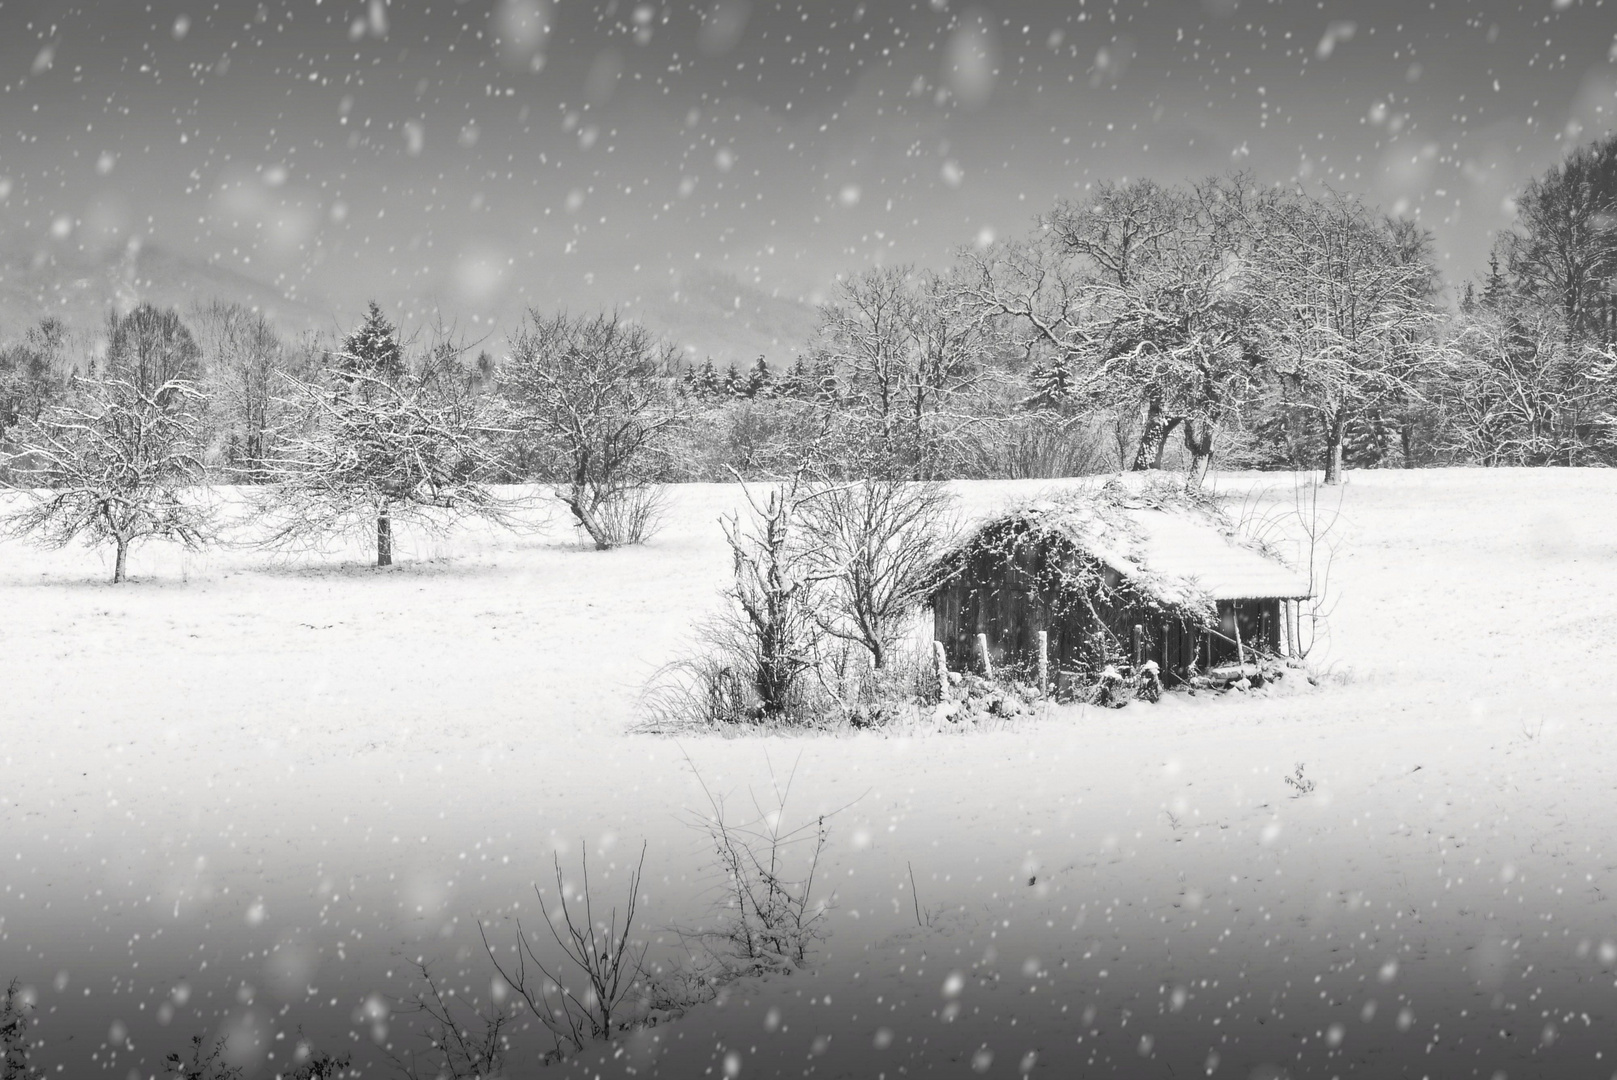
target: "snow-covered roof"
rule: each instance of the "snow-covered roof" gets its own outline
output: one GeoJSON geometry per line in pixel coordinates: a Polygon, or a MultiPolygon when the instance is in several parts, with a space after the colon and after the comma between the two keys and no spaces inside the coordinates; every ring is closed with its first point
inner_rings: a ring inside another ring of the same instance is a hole
{"type": "Polygon", "coordinates": [[[1309,580],[1238,533],[1219,512],[1208,505],[1107,489],[1057,500],[1038,500],[1013,512],[1038,528],[1052,530],[1123,576],[1140,582],[1162,601],[1177,604],[1240,599],[1305,598],[1310,595],[1309,580]]]}
{"type": "MultiPolygon", "coordinates": [[[[1310,594],[1308,580],[1279,561],[1241,543],[1217,529],[1212,523],[1172,510],[1152,508],[1124,508],[1123,513],[1139,533],[1139,544],[1133,555],[1154,577],[1185,580],[1214,600],[1273,598],[1304,598],[1310,594]]],[[[1118,566],[1101,551],[1092,553],[1125,574],[1137,573],[1137,568],[1118,566]]]]}

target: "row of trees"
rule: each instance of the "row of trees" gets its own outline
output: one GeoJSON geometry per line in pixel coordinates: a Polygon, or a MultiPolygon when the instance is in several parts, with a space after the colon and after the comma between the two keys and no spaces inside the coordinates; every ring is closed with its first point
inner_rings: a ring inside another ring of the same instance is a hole
{"type": "Polygon", "coordinates": [[[203,350],[177,313],[142,306],[116,322],[104,356],[8,412],[4,467],[21,500],[3,521],[8,530],[59,547],[80,536],[115,549],[113,581],[123,581],[129,546],[157,537],[194,547],[222,538],[220,520],[202,483],[215,474],[246,482],[255,542],[275,547],[320,545],[333,536],[371,531],[380,567],[392,564],[394,523],[402,519],[438,529],[470,515],[509,522],[517,505],[489,485],[529,474],[548,481],[580,527],[602,548],[638,540],[652,521],[651,465],[662,431],[677,417],[667,352],[644,330],[613,317],[530,316],[516,336],[494,393],[488,393],[491,364],[462,362],[468,349],[443,332],[419,347],[404,342],[374,302],[359,328],[311,362],[291,365],[264,321],[235,309],[217,309],[206,325],[222,371],[202,364],[203,350]]]}
{"type": "Polygon", "coordinates": [[[687,371],[681,389],[707,421],[709,474],[801,460],[804,442],[824,437],[812,418],[829,411],[861,473],[916,477],[1059,475],[1108,468],[1157,469],[1177,458],[1197,485],[1216,456],[1240,468],[1319,468],[1335,483],[1346,465],[1611,463],[1614,455],[1614,344],[1617,340],[1617,137],[1578,150],[1520,193],[1518,224],[1498,237],[1489,276],[1449,297],[1437,270],[1429,234],[1350,195],[1263,187],[1241,174],[1171,188],[1148,180],[1104,185],[1082,202],[1060,202],[1025,236],[964,253],[941,274],[883,267],[843,280],[798,360],[776,381],[759,369],[720,380],[711,366],[687,371]]]}
{"type": "Polygon", "coordinates": [[[508,515],[487,485],[497,481],[544,481],[599,548],[639,538],[656,522],[656,482],[791,474],[812,458],[828,480],[1051,476],[1182,463],[1197,487],[1216,458],[1239,467],[1323,468],[1330,483],[1349,465],[1612,463],[1617,433],[1617,138],[1579,150],[1522,192],[1518,225],[1500,236],[1486,280],[1464,287],[1457,310],[1446,308],[1428,234],[1349,195],[1268,188],[1241,174],[1171,188],[1148,180],[1104,185],[1083,202],[1059,202],[1026,236],[967,251],[945,272],[879,267],[843,281],[794,363],[777,371],[761,358],[747,372],[688,366],[644,328],[614,316],[527,315],[499,363],[440,327],[405,341],[374,304],[358,329],[330,347],[313,334],[288,342],[258,313],[214,302],[182,315],[145,304],[109,319],[95,349],[49,318],[0,351],[0,474],[36,493],[10,525],[56,543],[87,533],[115,545],[120,578],[128,544],[150,535],[203,543],[210,515],[184,491],[209,476],[247,484],[282,545],[374,526],[379,564],[390,562],[394,520],[508,515]]]}

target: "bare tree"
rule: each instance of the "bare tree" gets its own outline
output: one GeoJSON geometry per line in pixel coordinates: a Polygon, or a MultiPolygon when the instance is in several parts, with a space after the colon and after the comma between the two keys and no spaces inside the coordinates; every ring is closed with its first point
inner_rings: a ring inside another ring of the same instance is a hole
{"type": "Polygon", "coordinates": [[[511,351],[500,373],[501,386],[511,410],[512,425],[541,459],[543,468],[554,481],[554,493],[599,550],[642,541],[655,523],[656,491],[650,486],[653,467],[678,416],[672,378],[670,349],[657,343],[649,331],[614,314],[587,318],[531,312],[511,342],[511,351]]]}
{"type": "Polygon", "coordinates": [[[934,483],[875,481],[828,486],[803,504],[803,525],[807,538],[807,560],[816,575],[826,581],[826,603],[820,606],[815,618],[827,633],[864,648],[875,670],[883,670],[932,582],[932,567],[948,542],[948,520],[954,500],[946,488],[934,483]]]}
{"type": "Polygon", "coordinates": [[[1609,449],[1614,393],[1617,388],[1617,352],[1585,342],[1568,344],[1559,312],[1524,304],[1513,304],[1503,308],[1484,307],[1461,316],[1440,372],[1430,380],[1430,395],[1441,417],[1440,446],[1453,459],[1492,466],[1572,465],[1599,459],[1598,452],[1609,449]]]}
{"type": "Polygon", "coordinates": [[[1340,482],[1344,436],[1350,422],[1385,404],[1416,393],[1417,377],[1439,317],[1432,302],[1436,277],[1425,234],[1402,229],[1375,214],[1357,198],[1330,192],[1319,198],[1295,193],[1270,212],[1272,236],[1259,257],[1267,352],[1292,403],[1317,415],[1326,446],[1325,483],[1340,482]]]}
{"type": "Polygon", "coordinates": [[[264,480],[264,462],[269,452],[268,435],[284,418],[278,414],[279,374],[307,375],[294,367],[297,354],[288,350],[262,313],[239,305],[215,300],[192,311],[198,330],[203,358],[212,387],[214,421],[222,430],[224,463],[246,480],[264,480]]]}
{"type": "Polygon", "coordinates": [[[8,464],[14,485],[24,489],[24,505],[5,518],[4,528],[13,535],[26,535],[48,547],[63,547],[81,535],[96,544],[110,544],[115,548],[113,583],[125,581],[127,552],[134,543],[153,538],[172,540],[194,549],[214,538],[211,510],[187,490],[203,480],[199,425],[190,406],[201,397],[194,385],[180,379],[145,388],[125,378],[81,379],[71,400],[52,407],[18,427],[8,464]]]}
{"type": "Polygon", "coordinates": [[[1133,468],[1160,467],[1167,437],[1182,424],[1192,461],[1189,483],[1197,487],[1209,466],[1216,434],[1249,402],[1263,370],[1253,323],[1247,256],[1259,243],[1255,227],[1265,197],[1246,176],[1207,180],[1181,192],[1146,181],[1104,187],[1085,204],[1060,203],[1028,241],[968,256],[975,270],[967,292],[982,310],[1017,327],[1023,351],[1037,363],[1034,402],[1046,407],[1055,393],[1099,408],[1127,405],[1145,412],[1133,468]]]}
{"type": "Polygon", "coordinates": [[[1566,343],[1587,339],[1602,344],[1617,343],[1617,134],[1577,149],[1543,176],[1530,181],[1517,197],[1517,224],[1500,236],[1498,244],[1514,291],[1534,304],[1557,313],[1566,343]]]}
{"type": "Polygon", "coordinates": [[[437,531],[472,516],[503,521],[508,507],[484,481],[502,465],[490,442],[491,431],[472,402],[428,375],[408,374],[393,380],[358,372],[325,388],[287,378],[303,411],[298,428],[285,431],[264,469],[272,485],[254,499],[272,527],[263,542],[272,547],[320,542],[324,537],[374,531],[378,568],[393,564],[394,522],[404,521],[437,531]]]}
{"type": "Polygon", "coordinates": [[[815,352],[836,371],[846,405],[873,428],[873,442],[885,460],[868,463],[872,471],[917,479],[933,478],[960,456],[960,436],[975,422],[974,410],[962,407],[982,377],[984,354],[990,350],[989,320],[970,299],[959,280],[951,276],[916,273],[910,266],[873,269],[843,282],[834,302],[821,306],[815,352]]]}
{"type": "Polygon", "coordinates": [[[440,338],[426,347],[424,361],[412,371],[395,331],[373,301],[361,326],[348,336],[335,354],[324,385],[282,376],[292,393],[276,406],[292,419],[274,432],[276,447],[262,467],[270,485],[251,500],[271,527],[261,542],[270,548],[319,543],[331,536],[375,531],[378,567],[392,565],[395,521],[405,520],[428,530],[441,530],[471,516],[504,522],[509,508],[485,482],[503,467],[482,401],[468,393],[463,380],[450,376],[445,357],[457,355],[460,346],[440,338]]]}
{"type": "MultiPolygon", "coordinates": [[[[201,352],[192,333],[174,309],[160,309],[144,302],[123,316],[108,316],[108,342],[103,374],[128,381],[144,394],[151,395],[171,383],[198,384],[202,377],[201,352]]],[[[201,405],[201,399],[195,399],[192,404],[201,405]]]]}
{"type": "Polygon", "coordinates": [[[22,341],[0,350],[0,445],[4,444],[8,430],[24,419],[37,418],[46,405],[59,397],[65,387],[64,356],[67,332],[65,325],[55,318],[45,318],[27,330],[22,341]]]}

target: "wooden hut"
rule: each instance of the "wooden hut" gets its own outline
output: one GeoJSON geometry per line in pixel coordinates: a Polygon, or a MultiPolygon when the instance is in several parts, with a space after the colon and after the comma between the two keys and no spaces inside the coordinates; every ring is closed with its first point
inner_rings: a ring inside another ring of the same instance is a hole
{"type": "Polygon", "coordinates": [[[931,598],[935,633],[953,670],[977,670],[984,640],[994,667],[1032,676],[1043,648],[1051,677],[1096,678],[1108,665],[1125,671],[1152,660],[1170,684],[1215,667],[1296,654],[1298,603],[1311,594],[1307,579],[1239,533],[1209,500],[1129,491],[1114,484],[1100,490],[1027,505],[984,523],[943,559],[931,598]]]}

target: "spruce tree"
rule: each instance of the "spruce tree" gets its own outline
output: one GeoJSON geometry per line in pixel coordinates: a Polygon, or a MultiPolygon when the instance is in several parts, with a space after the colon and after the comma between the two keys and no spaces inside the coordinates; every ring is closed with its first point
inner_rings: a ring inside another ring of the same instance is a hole
{"type": "Polygon", "coordinates": [[[342,346],[333,357],[334,370],[346,377],[365,376],[391,382],[403,375],[405,370],[403,351],[398,339],[395,327],[385,318],[376,302],[371,300],[362,325],[344,339],[342,346]]]}
{"type": "Polygon", "coordinates": [[[768,397],[773,395],[774,377],[764,357],[760,355],[748,372],[745,384],[744,395],[749,398],[768,397]]]}
{"type": "Polygon", "coordinates": [[[715,366],[709,357],[704,363],[697,380],[700,396],[704,398],[710,398],[718,396],[722,389],[721,382],[715,366]]]}
{"type": "Polygon", "coordinates": [[[1032,393],[1024,404],[1031,409],[1062,409],[1069,403],[1073,392],[1073,381],[1070,361],[1063,352],[1047,362],[1042,360],[1035,365],[1030,374],[1030,386],[1032,393]]]}
{"type": "Polygon", "coordinates": [[[810,376],[804,358],[799,355],[776,385],[775,392],[778,397],[795,399],[806,396],[810,380],[810,376]]]}

